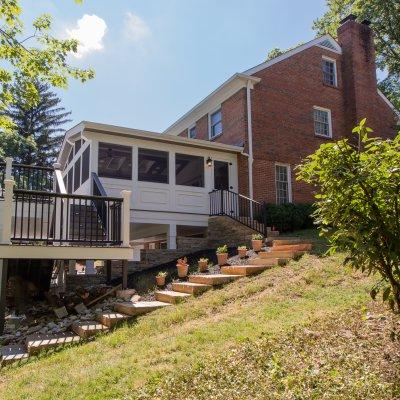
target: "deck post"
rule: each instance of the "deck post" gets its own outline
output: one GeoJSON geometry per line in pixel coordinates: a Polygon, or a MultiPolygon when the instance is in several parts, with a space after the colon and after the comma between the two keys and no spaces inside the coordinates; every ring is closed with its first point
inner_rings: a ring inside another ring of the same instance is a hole
{"type": "Polygon", "coordinates": [[[129,241],[130,239],[130,217],[131,195],[131,191],[125,190],[121,191],[121,193],[123,200],[122,210],[121,223],[121,236],[122,246],[125,247],[129,247],[130,245],[129,241]]]}
{"type": "Polygon", "coordinates": [[[12,174],[12,163],[13,159],[10,157],[6,157],[5,160],[6,164],[5,175],[5,179],[10,180],[12,180],[13,179],[12,174]]]}
{"type": "Polygon", "coordinates": [[[168,227],[168,235],[167,233],[168,243],[167,242],[168,249],[170,249],[175,250],[177,247],[177,240],[176,242],[177,236],[177,225],[175,224],[170,224],[168,227]]]}
{"type": "Polygon", "coordinates": [[[0,335],[2,335],[4,331],[5,319],[5,307],[6,297],[7,283],[8,261],[7,259],[0,259],[0,335]]]}
{"type": "Polygon", "coordinates": [[[4,179],[4,193],[3,212],[2,231],[2,235],[1,242],[4,244],[11,244],[11,234],[13,203],[13,194],[14,180],[8,179],[4,179]]]}
{"type": "Polygon", "coordinates": [[[122,289],[124,289],[124,290],[128,288],[128,261],[126,260],[122,260],[122,289]]]}

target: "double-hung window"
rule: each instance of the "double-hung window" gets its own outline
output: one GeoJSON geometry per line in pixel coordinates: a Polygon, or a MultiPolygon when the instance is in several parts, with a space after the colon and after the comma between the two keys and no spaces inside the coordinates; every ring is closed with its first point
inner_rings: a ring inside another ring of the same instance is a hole
{"type": "Polygon", "coordinates": [[[336,62],[333,60],[325,58],[324,57],[322,61],[323,81],[324,83],[331,86],[337,86],[336,66],[336,62]]]}
{"type": "Polygon", "coordinates": [[[315,135],[330,138],[332,137],[332,131],[331,112],[330,110],[315,106],[313,110],[314,122],[314,131],[315,135]]]}
{"type": "Polygon", "coordinates": [[[222,117],[221,108],[210,115],[209,119],[210,119],[209,123],[210,127],[210,139],[212,139],[222,134],[222,117]]]}
{"type": "Polygon", "coordinates": [[[287,165],[275,164],[276,186],[277,204],[285,204],[291,202],[291,192],[290,171],[290,167],[291,166],[287,165]]]}

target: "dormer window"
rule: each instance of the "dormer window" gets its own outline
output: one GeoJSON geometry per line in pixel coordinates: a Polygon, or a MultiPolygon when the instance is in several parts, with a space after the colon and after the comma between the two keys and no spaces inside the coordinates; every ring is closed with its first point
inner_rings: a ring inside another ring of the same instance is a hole
{"type": "Polygon", "coordinates": [[[219,109],[211,114],[210,113],[209,120],[209,125],[210,139],[212,139],[222,134],[222,116],[221,109],[219,109]]]}
{"type": "Polygon", "coordinates": [[[322,63],[323,77],[323,82],[328,85],[333,86],[337,86],[336,60],[335,62],[335,60],[323,57],[322,63]]]}

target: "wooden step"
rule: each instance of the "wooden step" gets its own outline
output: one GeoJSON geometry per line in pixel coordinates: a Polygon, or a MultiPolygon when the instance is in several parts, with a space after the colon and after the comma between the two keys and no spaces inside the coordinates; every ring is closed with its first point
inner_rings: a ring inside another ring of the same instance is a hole
{"type": "Polygon", "coordinates": [[[109,312],[107,313],[102,313],[98,315],[97,316],[97,320],[102,324],[109,328],[111,328],[118,324],[123,322],[129,319],[131,317],[128,315],[115,312],[109,312]]]}
{"type": "Polygon", "coordinates": [[[213,286],[204,284],[189,282],[175,282],[173,283],[172,284],[172,290],[176,292],[180,292],[189,294],[194,295],[198,295],[212,288],[212,287],[213,286]]]}
{"type": "Polygon", "coordinates": [[[294,258],[300,256],[304,254],[305,253],[301,251],[283,250],[272,250],[273,248],[272,249],[271,247],[271,251],[263,251],[258,253],[259,258],[263,259],[278,258],[285,258],[289,259],[290,258],[294,258]]]}
{"type": "Polygon", "coordinates": [[[270,268],[270,266],[266,265],[237,265],[233,266],[225,266],[221,268],[221,273],[224,274],[246,276],[252,275],[263,272],[265,270],[270,268]]]}
{"type": "Polygon", "coordinates": [[[128,315],[129,316],[136,316],[148,313],[155,310],[164,307],[171,305],[168,303],[157,301],[141,301],[134,303],[131,302],[117,303],[114,306],[114,310],[119,313],[128,315]]]}
{"type": "Polygon", "coordinates": [[[274,247],[275,246],[284,245],[288,245],[299,244],[304,242],[301,238],[297,237],[281,237],[278,239],[273,239],[272,243],[274,247]]]}
{"type": "Polygon", "coordinates": [[[270,261],[272,260],[274,261],[274,265],[278,265],[281,266],[286,264],[289,259],[283,258],[275,258],[265,259],[257,257],[255,258],[250,259],[246,262],[250,265],[259,266],[265,266],[270,267],[270,261]]]}
{"type": "Polygon", "coordinates": [[[71,332],[64,332],[66,333],[52,334],[43,334],[31,335],[26,339],[26,343],[29,355],[37,354],[42,350],[56,347],[79,342],[82,339],[77,335],[71,332]]]}
{"type": "Polygon", "coordinates": [[[190,275],[189,278],[189,282],[196,283],[204,284],[208,285],[217,286],[229,283],[236,279],[240,278],[241,277],[237,275],[217,274],[201,274],[197,275],[190,275]]]}
{"type": "Polygon", "coordinates": [[[3,346],[0,350],[1,365],[4,366],[4,365],[8,365],[15,362],[20,362],[27,359],[29,355],[25,346],[17,345],[9,345],[7,346],[3,346]]]}
{"type": "Polygon", "coordinates": [[[289,244],[279,245],[273,244],[273,246],[270,251],[309,251],[313,248],[311,243],[301,243],[299,244],[289,244]]]}
{"type": "Polygon", "coordinates": [[[78,335],[82,338],[86,339],[102,332],[107,332],[109,328],[106,326],[98,322],[94,321],[77,321],[72,324],[71,329],[78,335]]]}
{"type": "Polygon", "coordinates": [[[186,298],[191,296],[190,294],[178,292],[168,290],[165,290],[161,291],[156,291],[155,294],[156,300],[172,304],[176,304],[186,299],[186,298]]]}

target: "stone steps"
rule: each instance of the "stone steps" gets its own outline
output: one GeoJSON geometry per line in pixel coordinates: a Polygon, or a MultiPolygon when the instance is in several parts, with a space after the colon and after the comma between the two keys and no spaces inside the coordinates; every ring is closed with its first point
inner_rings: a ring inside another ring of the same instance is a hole
{"type": "Polygon", "coordinates": [[[27,359],[29,356],[26,346],[16,345],[10,345],[8,346],[3,346],[0,350],[1,363],[0,365],[3,366],[8,365],[15,362],[21,362],[27,359]]]}
{"type": "Polygon", "coordinates": [[[97,316],[97,321],[109,328],[111,328],[121,323],[130,319],[131,317],[128,315],[116,312],[109,312],[107,313],[102,313],[97,316]]]}
{"type": "Polygon", "coordinates": [[[74,332],[82,338],[84,339],[88,339],[88,338],[96,335],[102,332],[106,332],[110,329],[108,327],[96,321],[80,321],[78,322],[74,322],[71,327],[72,331],[74,332]]]}
{"type": "Polygon", "coordinates": [[[269,268],[271,267],[267,265],[236,265],[234,266],[225,266],[221,268],[221,273],[224,274],[243,276],[248,276],[260,273],[269,268]]]}
{"type": "Polygon", "coordinates": [[[212,288],[212,286],[210,285],[197,283],[189,282],[173,282],[172,285],[172,290],[176,292],[180,292],[189,294],[194,295],[198,295],[212,288]]]}
{"type": "Polygon", "coordinates": [[[115,311],[129,316],[137,316],[142,315],[163,307],[170,306],[170,304],[168,303],[157,301],[142,301],[134,303],[130,302],[121,303],[117,303],[113,306],[115,311]]]}
{"type": "Polygon", "coordinates": [[[60,346],[79,342],[81,339],[81,337],[71,332],[64,332],[66,333],[52,334],[43,334],[32,335],[28,337],[26,343],[29,356],[30,355],[34,355],[45,349],[48,349],[60,346]]]}
{"type": "Polygon", "coordinates": [[[215,286],[223,285],[231,282],[241,277],[237,275],[218,274],[202,275],[198,274],[200,275],[190,275],[189,278],[189,282],[215,286]]]}
{"type": "Polygon", "coordinates": [[[186,298],[191,296],[191,294],[173,291],[171,290],[164,290],[162,291],[156,291],[155,294],[156,300],[159,301],[172,304],[176,304],[186,299],[186,298]]]}

